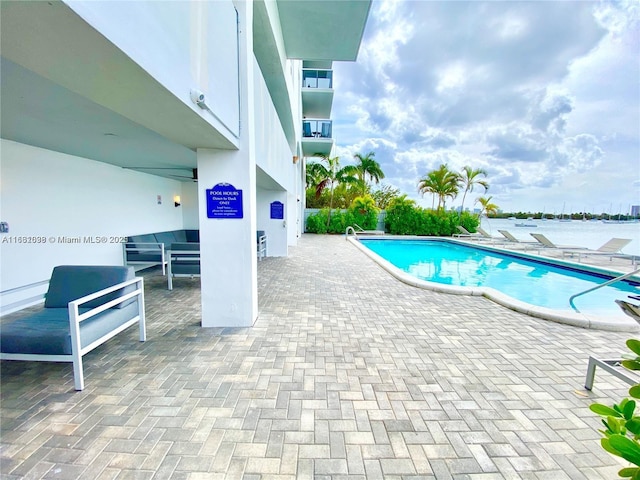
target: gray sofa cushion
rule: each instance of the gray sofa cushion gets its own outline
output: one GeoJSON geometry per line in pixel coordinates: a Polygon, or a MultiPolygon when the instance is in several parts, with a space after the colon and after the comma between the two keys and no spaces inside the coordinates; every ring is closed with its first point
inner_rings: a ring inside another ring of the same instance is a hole
{"type": "Polygon", "coordinates": [[[187,229],[189,230],[184,230],[186,237],[186,241],[188,242],[192,242],[199,243],[200,241],[199,230],[195,229],[187,229]]]}
{"type": "Polygon", "coordinates": [[[188,241],[187,238],[187,234],[185,230],[177,230],[172,232],[175,238],[174,242],[178,242],[185,243],[188,241]]]}
{"type": "MultiPolygon", "coordinates": [[[[67,355],[72,354],[68,313],[67,308],[45,308],[33,314],[2,324],[2,331],[0,337],[0,350],[4,353],[56,355],[67,355]]],[[[136,316],[138,312],[138,301],[134,299],[132,303],[121,309],[109,309],[93,317],[82,322],[80,330],[81,344],[84,347],[136,316]]],[[[80,313],[87,312],[89,308],[80,308],[80,313]]]]}
{"type": "Polygon", "coordinates": [[[199,253],[200,245],[199,243],[173,243],[171,246],[171,251],[193,251],[194,255],[180,255],[176,258],[171,258],[171,272],[175,275],[200,275],[200,257],[199,253]]]}
{"type": "Polygon", "coordinates": [[[155,238],[158,243],[163,243],[164,245],[165,250],[168,249],[171,244],[177,240],[175,235],[174,232],[160,232],[154,234],[155,238]]]}
{"type": "MultiPolygon", "coordinates": [[[[66,310],[69,302],[98,291],[134,278],[134,271],[132,267],[116,266],[91,266],[68,265],[64,266],[58,266],[54,268],[46,295],[45,308],[62,308],[66,310]]],[[[135,290],[135,284],[123,289],[98,298],[81,306],[85,308],[94,308],[131,291],[135,290]]],[[[132,299],[115,306],[114,308],[123,308],[136,300],[132,299]]]]}
{"type": "MultiPolygon", "coordinates": [[[[140,245],[143,244],[154,243],[158,243],[154,235],[152,234],[144,234],[142,235],[135,235],[129,237],[129,242],[127,243],[127,247],[137,247],[147,249],[155,247],[151,245],[140,245]]],[[[152,251],[143,251],[140,253],[145,253],[152,254],[152,251]]],[[[160,250],[160,248],[158,245],[157,249],[160,250]]]]}

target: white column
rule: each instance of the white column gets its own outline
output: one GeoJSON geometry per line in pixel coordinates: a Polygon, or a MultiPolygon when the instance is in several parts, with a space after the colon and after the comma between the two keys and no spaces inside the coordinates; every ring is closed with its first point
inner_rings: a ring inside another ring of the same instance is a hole
{"type": "Polygon", "coordinates": [[[252,2],[236,2],[240,22],[239,61],[240,113],[241,125],[238,151],[197,149],[198,173],[198,192],[201,257],[201,295],[203,327],[247,327],[253,325],[258,314],[256,238],[256,167],[255,156],[253,84],[252,19],[252,2]],[[221,183],[230,184],[242,192],[242,218],[209,218],[207,210],[207,190],[221,183]]]}

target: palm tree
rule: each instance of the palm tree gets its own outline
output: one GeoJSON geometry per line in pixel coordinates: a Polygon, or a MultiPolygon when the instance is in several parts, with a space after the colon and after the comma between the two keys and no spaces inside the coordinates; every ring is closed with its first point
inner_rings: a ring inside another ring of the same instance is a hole
{"type": "Polygon", "coordinates": [[[365,155],[358,153],[354,155],[356,162],[356,168],[358,172],[358,176],[362,187],[362,195],[367,194],[367,186],[366,179],[369,178],[369,180],[378,184],[380,180],[384,178],[385,176],[378,162],[373,159],[375,152],[370,152],[365,155]]]}
{"type": "Polygon", "coordinates": [[[445,208],[446,198],[449,197],[454,198],[458,195],[460,178],[459,174],[450,170],[446,164],[442,164],[439,168],[430,172],[419,181],[418,186],[418,191],[423,194],[430,193],[438,197],[438,210],[445,208]]]}
{"type": "Polygon", "coordinates": [[[374,200],[370,195],[366,195],[361,197],[356,197],[352,203],[352,207],[357,211],[362,214],[364,214],[369,211],[376,210],[377,208],[374,200]]]}
{"type": "Polygon", "coordinates": [[[468,166],[464,166],[460,175],[460,182],[464,188],[464,192],[461,207],[461,212],[464,211],[464,204],[467,193],[473,191],[475,185],[481,185],[484,189],[485,193],[488,189],[490,185],[484,180],[480,178],[481,175],[485,177],[487,176],[487,172],[483,169],[479,168],[477,169],[473,169],[468,166]]]}
{"type": "Polygon", "coordinates": [[[319,198],[325,188],[330,188],[330,199],[328,221],[328,226],[330,221],[333,204],[333,195],[335,185],[339,183],[354,183],[357,179],[357,174],[356,167],[352,165],[348,165],[344,167],[340,168],[339,161],[339,157],[331,157],[321,154],[314,155],[321,158],[320,162],[311,163],[307,165],[307,179],[310,175],[316,182],[316,198],[319,198]]]}
{"type": "MultiPolygon", "coordinates": [[[[322,180],[320,173],[318,172],[318,168],[316,167],[317,163],[308,163],[306,167],[306,187],[307,189],[311,188],[315,188],[322,180]]],[[[317,191],[315,196],[318,196],[317,191]]]]}
{"type": "Polygon", "coordinates": [[[481,210],[478,217],[480,217],[484,214],[496,214],[499,207],[495,204],[491,202],[492,196],[486,197],[481,196],[475,201],[481,204],[481,210]]]}

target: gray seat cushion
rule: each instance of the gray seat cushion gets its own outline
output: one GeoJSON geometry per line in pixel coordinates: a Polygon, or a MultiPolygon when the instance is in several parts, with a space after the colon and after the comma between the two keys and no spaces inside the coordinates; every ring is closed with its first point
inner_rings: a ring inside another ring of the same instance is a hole
{"type": "MultiPolygon", "coordinates": [[[[97,266],[65,265],[54,268],[46,295],[45,308],[62,308],[66,311],[69,302],[98,291],[134,278],[134,271],[132,267],[118,266],[97,266]]],[[[135,284],[123,289],[98,298],[81,306],[85,308],[94,308],[131,291],[135,290],[135,284]]],[[[122,308],[136,299],[131,299],[113,308],[122,308]]]]}
{"type": "MultiPolygon", "coordinates": [[[[68,312],[67,308],[45,308],[33,314],[2,324],[0,339],[0,350],[4,353],[56,355],[68,355],[72,353],[68,312]]],[[[80,335],[82,347],[86,346],[95,341],[137,315],[138,311],[137,299],[122,309],[109,309],[91,318],[81,322],[80,335]]],[[[80,313],[86,312],[89,308],[81,308],[80,313]]]]}
{"type": "Polygon", "coordinates": [[[200,275],[200,257],[199,255],[200,243],[173,243],[171,246],[171,251],[185,251],[194,252],[194,255],[185,254],[181,254],[176,257],[175,258],[172,253],[171,264],[171,271],[173,275],[200,275]]]}

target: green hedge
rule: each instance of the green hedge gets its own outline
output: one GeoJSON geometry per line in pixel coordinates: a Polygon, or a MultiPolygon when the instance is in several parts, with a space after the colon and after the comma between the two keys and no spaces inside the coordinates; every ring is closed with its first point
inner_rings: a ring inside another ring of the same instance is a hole
{"type": "MultiPolygon", "coordinates": [[[[461,225],[470,232],[475,232],[479,224],[478,217],[467,212],[460,214],[456,212],[441,212],[408,205],[390,207],[387,211],[385,227],[386,231],[392,234],[401,235],[450,236],[459,233],[456,226],[461,225]]],[[[332,210],[330,223],[328,218],[330,209],[323,209],[318,212],[309,216],[307,220],[307,232],[322,234],[330,233],[335,234],[343,234],[348,226],[358,225],[367,230],[377,228],[377,212],[371,211],[365,213],[352,210],[346,211],[332,210]]]]}
{"type": "Polygon", "coordinates": [[[450,211],[436,211],[432,210],[405,204],[401,204],[387,209],[385,228],[390,234],[401,235],[449,236],[459,233],[456,226],[461,225],[470,232],[475,232],[479,224],[478,217],[468,212],[461,213],[450,211]]]}
{"type": "Polygon", "coordinates": [[[309,216],[307,220],[307,232],[320,234],[331,233],[345,233],[347,227],[357,225],[363,229],[368,230],[376,229],[378,220],[378,210],[370,197],[356,197],[348,211],[336,210],[331,210],[330,220],[329,217],[329,209],[323,209],[316,213],[309,216]]]}

